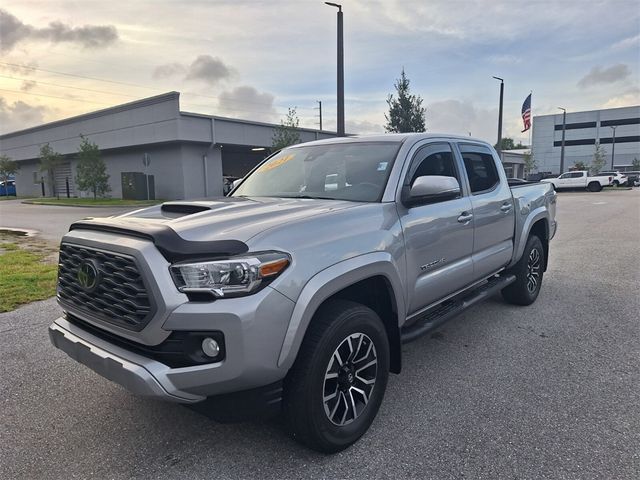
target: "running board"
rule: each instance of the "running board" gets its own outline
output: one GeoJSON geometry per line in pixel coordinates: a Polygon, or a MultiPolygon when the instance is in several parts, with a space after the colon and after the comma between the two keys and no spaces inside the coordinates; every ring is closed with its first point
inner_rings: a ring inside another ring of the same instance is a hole
{"type": "Polygon", "coordinates": [[[464,311],[468,308],[492,296],[512,283],[517,279],[514,275],[506,275],[492,277],[484,284],[455,299],[448,300],[421,315],[416,321],[409,326],[401,330],[401,339],[402,343],[407,343],[417,339],[433,330],[464,311]]]}

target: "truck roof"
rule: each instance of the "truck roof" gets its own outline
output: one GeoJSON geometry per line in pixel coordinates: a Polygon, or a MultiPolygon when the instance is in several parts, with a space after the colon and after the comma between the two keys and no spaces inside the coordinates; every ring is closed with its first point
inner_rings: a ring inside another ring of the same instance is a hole
{"type": "Polygon", "coordinates": [[[387,134],[367,135],[357,135],[342,137],[337,137],[326,139],[307,142],[303,144],[293,145],[287,148],[295,148],[299,146],[318,145],[328,144],[347,143],[372,142],[387,142],[402,143],[409,139],[416,141],[433,138],[434,139],[443,139],[441,138],[471,141],[489,145],[486,141],[468,136],[456,135],[440,133],[385,133],[387,134]]]}

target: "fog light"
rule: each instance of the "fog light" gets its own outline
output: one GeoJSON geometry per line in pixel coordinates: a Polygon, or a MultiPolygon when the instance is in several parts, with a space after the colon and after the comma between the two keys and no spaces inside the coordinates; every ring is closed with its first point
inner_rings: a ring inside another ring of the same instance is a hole
{"type": "Polygon", "coordinates": [[[214,357],[218,356],[220,352],[220,348],[218,342],[212,338],[208,337],[202,341],[202,349],[205,355],[209,357],[214,357]]]}

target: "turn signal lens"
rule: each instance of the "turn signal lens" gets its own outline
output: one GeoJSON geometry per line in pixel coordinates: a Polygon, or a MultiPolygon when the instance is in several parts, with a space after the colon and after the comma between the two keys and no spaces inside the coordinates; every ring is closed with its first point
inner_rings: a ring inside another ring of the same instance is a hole
{"type": "Polygon", "coordinates": [[[261,277],[270,277],[278,274],[288,266],[289,262],[288,258],[284,258],[275,261],[262,264],[259,268],[259,270],[261,277]]]}

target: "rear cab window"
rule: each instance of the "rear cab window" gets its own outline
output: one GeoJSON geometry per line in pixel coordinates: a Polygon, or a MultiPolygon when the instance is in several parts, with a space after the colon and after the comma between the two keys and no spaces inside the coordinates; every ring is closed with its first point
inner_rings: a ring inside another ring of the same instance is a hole
{"type": "Polygon", "coordinates": [[[488,192],[494,189],[498,186],[500,180],[493,155],[489,148],[481,145],[467,144],[459,144],[459,148],[462,156],[472,195],[488,192]]]}

